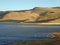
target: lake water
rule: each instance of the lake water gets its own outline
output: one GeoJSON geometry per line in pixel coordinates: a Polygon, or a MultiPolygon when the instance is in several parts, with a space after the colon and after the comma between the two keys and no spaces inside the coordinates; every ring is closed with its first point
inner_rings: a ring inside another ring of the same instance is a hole
{"type": "Polygon", "coordinates": [[[56,25],[57,26],[51,26],[39,24],[26,24],[12,23],[0,23],[0,45],[6,44],[10,43],[19,42],[30,40],[36,40],[50,38],[51,36],[50,34],[47,38],[48,33],[53,32],[59,32],[60,30],[60,26],[56,25]]]}

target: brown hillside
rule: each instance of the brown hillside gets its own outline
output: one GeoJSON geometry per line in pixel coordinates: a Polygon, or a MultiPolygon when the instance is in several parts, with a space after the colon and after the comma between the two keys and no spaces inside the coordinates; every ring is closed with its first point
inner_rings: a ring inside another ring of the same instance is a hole
{"type": "Polygon", "coordinates": [[[5,15],[4,16],[1,20],[0,18],[0,21],[11,20],[19,20],[25,22],[33,22],[44,23],[48,23],[46,22],[51,23],[60,23],[59,19],[60,21],[60,9],[58,8],[42,8],[36,7],[30,10],[22,11],[12,11],[9,13],[8,13],[5,15]]]}

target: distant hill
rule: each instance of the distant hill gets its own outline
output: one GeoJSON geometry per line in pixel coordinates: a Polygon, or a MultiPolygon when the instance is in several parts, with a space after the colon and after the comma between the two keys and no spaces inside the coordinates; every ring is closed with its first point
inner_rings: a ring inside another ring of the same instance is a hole
{"type": "Polygon", "coordinates": [[[23,10],[13,11],[0,11],[0,22],[13,22],[11,21],[15,22],[19,22],[18,23],[22,22],[27,23],[60,23],[60,7],[56,7],[48,8],[36,7],[35,8],[27,10],[23,10]]]}

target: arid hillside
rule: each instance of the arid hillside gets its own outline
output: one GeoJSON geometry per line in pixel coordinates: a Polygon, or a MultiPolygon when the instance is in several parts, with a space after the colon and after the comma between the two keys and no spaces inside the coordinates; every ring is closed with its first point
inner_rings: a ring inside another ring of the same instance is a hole
{"type": "Polygon", "coordinates": [[[28,10],[24,10],[12,11],[0,11],[0,22],[11,21],[9,22],[13,21],[17,22],[21,23],[19,22],[30,23],[60,23],[60,7],[47,8],[35,7],[35,8],[28,10]]]}

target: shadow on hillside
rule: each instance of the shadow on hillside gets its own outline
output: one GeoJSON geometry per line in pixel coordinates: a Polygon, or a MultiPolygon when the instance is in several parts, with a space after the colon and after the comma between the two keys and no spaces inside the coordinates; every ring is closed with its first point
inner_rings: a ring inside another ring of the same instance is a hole
{"type": "Polygon", "coordinates": [[[9,11],[0,11],[0,19],[2,19],[5,15],[9,13],[9,11]]]}
{"type": "Polygon", "coordinates": [[[38,22],[43,23],[55,20],[60,18],[60,17],[57,18],[45,20],[38,21],[38,22]]]}

